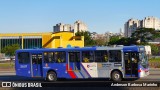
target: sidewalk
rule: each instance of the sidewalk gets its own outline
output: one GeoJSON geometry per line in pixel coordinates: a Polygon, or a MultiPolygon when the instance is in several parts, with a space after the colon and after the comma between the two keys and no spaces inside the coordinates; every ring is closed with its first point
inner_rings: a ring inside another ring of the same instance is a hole
{"type": "Polygon", "coordinates": [[[149,68],[149,70],[160,70],[160,68],[149,68]]]}
{"type": "Polygon", "coordinates": [[[16,71],[0,71],[0,73],[14,73],[16,71]]]}
{"type": "Polygon", "coordinates": [[[5,72],[15,72],[15,70],[13,69],[4,69],[0,68],[0,73],[5,72]]]}

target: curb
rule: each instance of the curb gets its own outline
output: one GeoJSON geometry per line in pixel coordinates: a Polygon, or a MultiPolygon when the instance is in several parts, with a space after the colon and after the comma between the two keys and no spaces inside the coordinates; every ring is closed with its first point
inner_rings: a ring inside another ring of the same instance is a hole
{"type": "Polygon", "coordinates": [[[0,71],[0,73],[15,73],[15,71],[0,71]]]}

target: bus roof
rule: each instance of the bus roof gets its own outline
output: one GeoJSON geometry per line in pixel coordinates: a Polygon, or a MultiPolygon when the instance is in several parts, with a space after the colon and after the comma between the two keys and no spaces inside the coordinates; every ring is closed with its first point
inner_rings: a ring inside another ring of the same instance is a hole
{"type": "Polygon", "coordinates": [[[123,49],[124,52],[130,52],[128,51],[133,52],[138,52],[145,51],[144,46],[139,46],[133,45],[135,46],[124,46],[123,49]]]}
{"type": "Polygon", "coordinates": [[[48,51],[46,52],[57,51],[68,51],[77,50],[81,51],[90,50],[121,50],[124,48],[122,47],[110,47],[104,46],[102,47],[80,47],[82,48],[78,47],[74,47],[64,48],[45,48],[31,49],[20,49],[15,51],[18,52],[37,52],[37,51],[41,52],[48,51]]]}

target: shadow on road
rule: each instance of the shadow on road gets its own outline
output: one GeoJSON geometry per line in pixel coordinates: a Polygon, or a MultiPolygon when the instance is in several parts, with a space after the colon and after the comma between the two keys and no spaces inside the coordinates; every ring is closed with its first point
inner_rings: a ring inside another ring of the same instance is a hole
{"type": "MultiPolygon", "coordinates": [[[[54,82],[48,82],[46,81],[42,78],[36,78],[24,77],[13,75],[1,75],[0,78],[0,82],[8,82],[6,81],[10,82],[23,83],[42,83],[43,85],[43,87],[47,87],[45,89],[47,90],[47,89],[51,90],[50,89],[67,90],[65,89],[80,90],[86,89],[91,90],[89,89],[94,90],[100,89],[103,90],[115,90],[113,89],[120,90],[144,90],[142,89],[147,90],[151,90],[149,89],[155,90],[158,88],[153,89],[149,87],[112,87],[111,85],[112,83],[116,83],[118,82],[114,82],[108,79],[100,78],[102,79],[58,79],[58,81],[54,82]]],[[[135,83],[133,82],[141,83],[137,80],[133,79],[126,79],[118,83],[125,83],[125,84],[130,82],[131,83],[135,83]]],[[[26,88],[24,89],[22,90],[28,90],[35,89],[35,88],[26,88]]],[[[40,90],[45,88],[37,88],[36,89],[40,90]]],[[[20,88],[13,88],[13,89],[17,90],[20,88]]],[[[22,89],[21,87],[20,89],[22,89]]]]}
{"type": "Polygon", "coordinates": [[[25,77],[13,75],[1,75],[0,77],[0,81],[41,81],[41,82],[45,80],[41,78],[37,78],[25,77]]]}
{"type": "MultiPolygon", "coordinates": [[[[29,81],[44,82],[48,82],[43,78],[39,78],[35,77],[37,78],[27,77],[12,75],[1,75],[0,77],[0,81],[29,81]]],[[[104,78],[99,78],[101,79],[97,78],[99,79],[96,78],[92,79],[94,78],[90,79],[70,79],[60,78],[62,79],[58,79],[57,82],[68,82],[66,81],[73,82],[77,82],[81,81],[84,82],[82,81],[86,82],[84,81],[90,82],[88,81],[95,82],[93,81],[98,82],[114,82],[112,80],[104,78]]],[[[134,81],[138,79],[123,79],[123,81],[121,81],[121,82],[125,81],[124,82],[130,81],[134,81]]]]}

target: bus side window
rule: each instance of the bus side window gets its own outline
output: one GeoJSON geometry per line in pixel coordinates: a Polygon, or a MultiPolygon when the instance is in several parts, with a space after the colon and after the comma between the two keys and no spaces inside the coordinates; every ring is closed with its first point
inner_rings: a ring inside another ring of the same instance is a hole
{"type": "Polygon", "coordinates": [[[32,55],[32,64],[37,64],[37,59],[36,55],[32,55]]]}
{"type": "Polygon", "coordinates": [[[69,61],[72,62],[80,62],[80,52],[69,52],[69,61]]]}
{"type": "Polygon", "coordinates": [[[82,51],[82,62],[88,63],[89,62],[94,62],[94,56],[93,51],[82,51]]]}
{"type": "Polygon", "coordinates": [[[26,64],[30,62],[29,56],[30,57],[28,52],[21,52],[19,53],[18,54],[18,59],[20,64],[26,64]]]}
{"type": "Polygon", "coordinates": [[[122,59],[121,55],[121,51],[119,50],[109,50],[109,62],[121,62],[121,57],[122,59]]]}
{"type": "Polygon", "coordinates": [[[55,61],[54,57],[54,53],[52,52],[44,52],[44,63],[54,63],[55,61]]]}
{"type": "Polygon", "coordinates": [[[48,55],[48,59],[49,63],[54,63],[55,62],[54,57],[53,59],[54,53],[53,52],[49,52],[48,55]]]}
{"type": "Polygon", "coordinates": [[[37,58],[38,58],[38,64],[42,64],[42,54],[39,54],[37,58]]]}
{"type": "Polygon", "coordinates": [[[48,57],[48,53],[46,52],[44,52],[44,63],[49,63],[48,57]]]}
{"type": "Polygon", "coordinates": [[[107,51],[104,51],[103,56],[102,62],[108,62],[108,55],[107,51]]]}
{"type": "Polygon", "coordinates": [[[95,51],[95,62],[102,62],[102,57],[103,59],[102,55],[102,51],[95,51]]]}
{"type": "Polygon", "coordinates": [[[100,51],[95,51],[95,62],[107,62],[108,60],[108,56],[107,51],[103,50],[98,50],[100,51]]]}
{"type": "Polygon", "coordinates": [[[57,63],[65,63],[66,61],[66,52],[61,52],[63,51],[59,52],[54,52],[54,56],[56,64],[57,63]]]}

